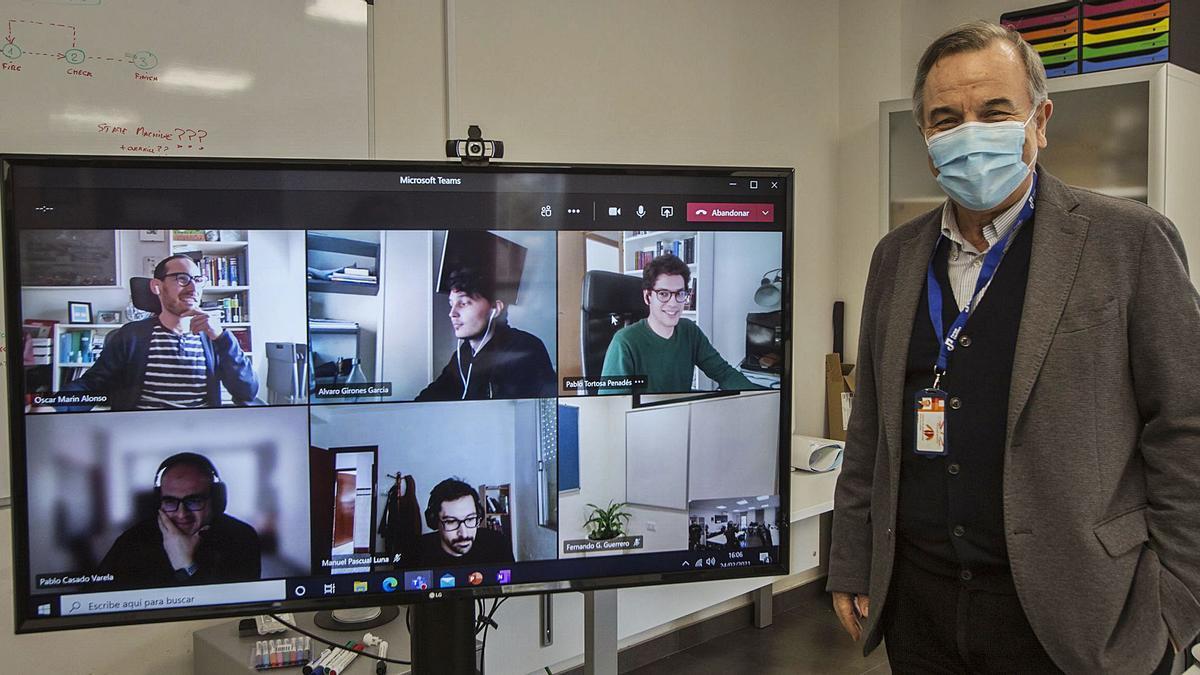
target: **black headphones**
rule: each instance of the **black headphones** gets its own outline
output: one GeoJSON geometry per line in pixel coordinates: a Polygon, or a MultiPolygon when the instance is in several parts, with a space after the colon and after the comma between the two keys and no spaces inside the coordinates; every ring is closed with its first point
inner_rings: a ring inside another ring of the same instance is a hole
{"type": "Polygon", "coordinates": [[[182,452],[166,458],[160,465],[156,473],[154,482],[155,496],[161,500],[161,480],[166,471],[179,464],[185,464],[205,468],[212,478],[212,484],[210,494],[210,502],[214,516],[223,514],[227,505],[227,493],[226,486],[221,479],[216,468],[209,459],[200,454],[189,452],[182,452]]]}
{"type": "MultiPolygon", "coordinates": [[[[469,491],[475,505],[477,517],[483,518],[483,510],[478,492],[464,481],[453,478],[448,478],[437,484],[431,491],[428,504],[424,512],[425,522],[432,531],[440,531],[441,527],[439,516],[443,502],[452,500],[444,498],[443,493],[448,492],[454,484],[461,484],[466,486],[469,491]]],[[[454,499],[462,498],[459,496],[454,499]]]]}

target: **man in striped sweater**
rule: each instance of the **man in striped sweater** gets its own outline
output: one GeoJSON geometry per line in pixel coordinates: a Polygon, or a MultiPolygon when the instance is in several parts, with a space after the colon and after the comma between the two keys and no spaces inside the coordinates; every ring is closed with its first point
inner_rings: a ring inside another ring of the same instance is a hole
{"type": "Polygon", "coordinates": [[[88,371],[65,387],[63,391],[83,391],[107,395],[112,410],[219,407],[221,403],[220,385],[224,385],[237,405],[253,401],[258,389],[258,382],[250,364],[235,338],[221,326],[219,320],[199,309],[203,287],[207,282],[194,261],[186,254],[175,254],[163,260],[156,266],[149,288],[160,299],[161,311],[153,317],[125,325],[107,336],[103,352],[88,371]]]}

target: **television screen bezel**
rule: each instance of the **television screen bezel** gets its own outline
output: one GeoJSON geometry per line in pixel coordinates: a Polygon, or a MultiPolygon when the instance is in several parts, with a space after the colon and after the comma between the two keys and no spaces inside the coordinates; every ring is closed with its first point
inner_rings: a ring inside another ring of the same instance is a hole
{"type": "MultiPolygon", "coordinates": [[[[795,224],[794,203],[795,169],[786,167],[498,162],[485,166],[469,166],[455,162],[346,159],[164,157],[154,158],[56,154],[0,154],[0,249],[4,256],[6,347],[10,355],[22,353],[19,247],[14,229],[13,169],[22,165],[103,169],[143,168],[271,170],[300,169],[319,171],[422,171],[465,174],[513,174],[517,173],[700,178],[779,178],[785,182],[783,193],[786,209],[783,231],[783,292],[781,302],[784,362],[780,393],[779,442],[777,471],[780,506],[778,556],[769,563],[738,567],[596,577],[557,581],[459,587],[427,593],[377,593],[209,606],[42,618],[31,615],[28,555],[29,535],[22,379],[12,361],[8,370],[10,469],[10,511],[12,518],[14,629],[17,634],[127,625],[237,617],[276,612],[303,612],[397,604],[524,596],[547,593],[592,591],[721,580],[762,578],[789,574],[791,481],[790,452],[792,412],[792,348],[795,224]]],[[[708,396],[700,395],[682,400],[700,400],[708,396]]]]}

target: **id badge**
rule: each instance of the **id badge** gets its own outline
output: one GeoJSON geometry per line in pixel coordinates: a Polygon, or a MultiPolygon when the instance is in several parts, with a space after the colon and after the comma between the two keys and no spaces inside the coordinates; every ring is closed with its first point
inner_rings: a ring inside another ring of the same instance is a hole
{"type": "Polygon", "coordinates": [[[946,408],[947,394],[943,390],[933,388],[917,391],[914,408],[916,417],[915,429],[916,435],[914,447],[916,454],[927,456],[945,456],[948,451],[946,444],[946,408]]]}

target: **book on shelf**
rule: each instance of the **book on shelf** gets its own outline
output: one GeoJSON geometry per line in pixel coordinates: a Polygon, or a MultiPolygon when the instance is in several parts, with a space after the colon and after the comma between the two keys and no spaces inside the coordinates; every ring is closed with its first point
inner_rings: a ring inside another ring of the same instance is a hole
{"type": "Polygon", "coordinates": [[[354,266],[349,266],[329,273],[328,280],[336,282],[344,282],[371,285],[378,284],[378,277],[373,274],[371,270],[354,266]]]}
{"type": "Polygon", "coordinates": [[[244,353],[248,354],[252,352],[252,348],[251,333],[249,327],[240,327],[238,328],[231,328],[227,329],[238,342],[239,346],[244,353]]]}
{"type": "Polygon", "coordinates": [[[246,285],[246,281],[243,277],[242,271],[244,268],[239,255],[207,255],[200,257],[199,266],[202,272],[209,280],[210,286],[217,287],[246,285]]]}

